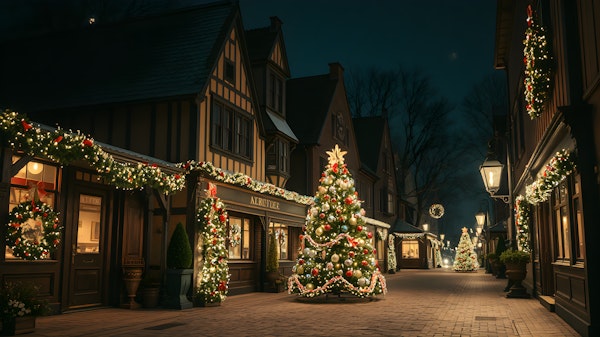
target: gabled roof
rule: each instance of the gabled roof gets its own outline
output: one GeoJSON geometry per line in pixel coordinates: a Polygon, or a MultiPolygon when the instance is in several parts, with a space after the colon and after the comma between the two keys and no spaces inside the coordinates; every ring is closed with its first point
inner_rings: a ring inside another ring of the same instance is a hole
{"type": "Polygon", "coordinates": [[[353,124],[361,162],[364,165],[371,171],[376,172],[378,168],[379,158],[381,151],[382,139],[384,135],[385,119],[379,116],[375,116],[373,117],[365,117],[353,118],[353,124]]]}
{"type": "Polygon", "coordinates": [[[287,120],[295,134],[299,139],[301,144],[314,144],[318,143],[321,133],[323,127],[328,114],[330,105],[338,83],[337,79],[331,78],[329,74],[292,79],[288,80],[287,84],[287,101],[286,105],[287,113],[287,120]]]}
{"type": "Polygon", "coordinates": [[[11,53],[1,53],[0,58],[0,106],[23,112],[64,108],[76,106],[135,101],[197,94],[203,91],[234,18],[239,14],[238,2],[224,1],[205,5],[183,8],[153,16],[138,17],[115,23],[92,25],[81,29],[22,40],[7,41],[0,46],[2,50],[11,50],[11,53]]]}
{"type": "Polygon", "coordinates": [[[404,220],[400,218],[398,218],[395,222],[392,228],[391,232],[396,233],[423,233],[423,230],[412,225],[408,223],[404,220]]]}
{"type": "Polygon", "coordinates": [[[266,27],[250,29],[245,31],[247,46],[247,52],[252,63],[267,63],[274,49],[279,44],[284,57],[284,64],[282,69],[280,69],[288,79],[290,76],[289,66],[287,59],[283,34],[281,28],[282,22],[277,16],[270,17],[271,25],[266,27]]]}

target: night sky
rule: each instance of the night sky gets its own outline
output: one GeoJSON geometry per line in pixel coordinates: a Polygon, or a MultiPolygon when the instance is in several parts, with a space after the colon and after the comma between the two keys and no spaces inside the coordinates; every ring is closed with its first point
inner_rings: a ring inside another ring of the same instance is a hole
{"type": "Polygon", "coordinates": [[[478,82],[483,75],[493,71],[493,60],[496,1],[486,0],[435,0],[431,1],[411,0],[378,0],[374,1],[358,0],[294,0],[290,1],[272,0],[240,0],[245,29],[269,26],[269,16],[278,16],[283,22],[283,30],[292,76],[301,77],[326,73],[330,62],[340,62],[347,70],[359,67],[380,67],[386,69],[401,65],[408,68],[415,67],[431,75],[435,85],[451,100],[458,103],[474,83],[478,82]]]}
{"type": "MultiPolygon", "coordinates": [[[[283,22],[283,31],[292,77],[301,77],[327,73],[329,62],[340,62],[347,72],[357,69],[375,67],[383,69],[391,69],[397,66],[408,69],[418,69],[429,76],[441,94],[456,105],[454,113],[460,122],[460,105],[465,95],[487,75],[495,71],[493,64],[495,29],[496,1],[438,0],[429,1],[409,0],[362,1],[358,0],[296,0],[292,1],[270,0],[240,0],[245,29],[249,29],[269,26],[269,17],[277,15],[283,22]]],[[[473,190],[468,193],[455,194],[453,200],[441,202],[446,208],[446,215],[440,220],[440,226],[454,245],[458,242],[462,226],[475,227],[474,215],[487,204],[485,191],[478,169],[484,158],[480,161],[465,163],[464,168],[471,176],[473,190]]]]}

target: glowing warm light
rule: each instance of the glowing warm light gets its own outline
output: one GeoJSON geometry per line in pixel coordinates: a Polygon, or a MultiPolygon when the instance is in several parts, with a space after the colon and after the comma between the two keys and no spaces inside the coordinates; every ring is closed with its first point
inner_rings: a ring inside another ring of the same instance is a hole
{"type": "Polygon", "coordinates": [[[42,172],[43,170],[43,164],[36,162],[32,162],[34,161],[27,163],[27,169],[30,174],[38,174],[42,172]]]}
{"type": "Polygon", "coordinates": [[[482,231],[482,228],[481,227],[477,227],[476,230],[478,235],[481,235],[482,231]]]}
{"type": "Polygon", "coordinates": [[[443,234],[440,234],[440,239],[443,241],[445,237],[445,234],[441,233],[443,234]]]}

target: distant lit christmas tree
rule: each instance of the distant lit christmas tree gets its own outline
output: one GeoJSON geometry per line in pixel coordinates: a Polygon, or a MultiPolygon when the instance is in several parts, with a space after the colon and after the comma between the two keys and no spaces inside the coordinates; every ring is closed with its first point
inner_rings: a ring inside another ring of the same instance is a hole
{"type": "Polygon", "coordinates": [[[456,271],[476,271],[479,267],[477,256],[474,250],[474,246],[468,233],[467,228],[463,227],[462,230],[462,234],[459,241],[456,252],[453,268],[456,271]]]}
{"type": "Polygon", "coordinates": [[[301,245],[298,260],[293,269],[294,274],[288,279],[288,292],[308,297],[312,297],[328,293],[339,294],[347,292],[359,297],[367,297],[387,292],[385,280],[379,269],[375,255],[376,251],[370,242],[374,233],[368,232],[363,217],[365,213],[354,187],[354,181],[344,162],[345,153],[336,145],[332,151],[328,151],[329,163],[319,180],[320,184],[314,198],[314,203],[308,211],[306,226],[301,239],[301,245]]]}

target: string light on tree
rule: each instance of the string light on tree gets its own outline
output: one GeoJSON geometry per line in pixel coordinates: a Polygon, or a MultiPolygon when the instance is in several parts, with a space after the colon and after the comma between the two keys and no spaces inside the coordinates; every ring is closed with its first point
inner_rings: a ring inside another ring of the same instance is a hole
{"type": "Polygon", "coordinates": [[[288,293],[296,293],[305,297],[312,297],[328,293],[338,294],[347,292],[359,297],[367,297],[387,292],[385,279],[381,273],[376,258],[376,251],[371,243],[374,233],[367,231],[364,218],[365,213],[354,187],[354,181],[344,162],[345,151],[341,151],[337,144],[332,151],[327,151],[329,162],[319,181],[319,186],[314,197],[314,203],[307,212],[305,229],[300,238],[301,245],[298,258],[293,269],[293,275],[288,278],[288,293]]]}

